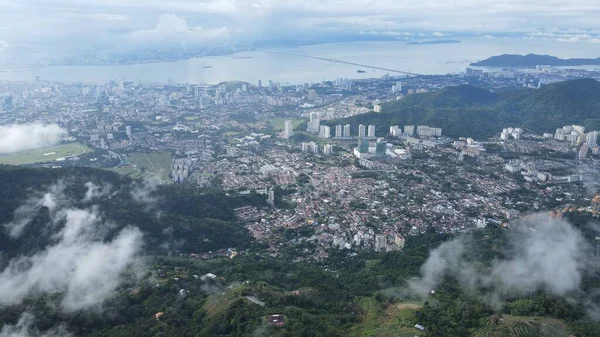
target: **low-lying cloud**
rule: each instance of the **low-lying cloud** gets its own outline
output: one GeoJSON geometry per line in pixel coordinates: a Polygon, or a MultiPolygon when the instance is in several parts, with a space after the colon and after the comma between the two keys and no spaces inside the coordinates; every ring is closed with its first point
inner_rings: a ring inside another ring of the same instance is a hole
{"type": "Polygon", "coordinates": [[[8,154],[51,146],[58,144],[67,133],[67,131],[56,124],[44,125],[40,123],[35,123],[31,124],[17,124],[0,126],[0,154],[8,154]]]}
{"type": "Polygon", "coordinates": [[[69,337],[74,336],[67,331],[64,325],[54,328],[43,333],[39,331],[34,327],[35,321],[34,316],[28,313],[23,313],[20,318],[17,324],[13,325],[5,324],[0,331],[0,337],[69,337]]]}
{"type": "Polygon", "coordinates": [[[428,259],[421,269],[422,278],[409,284],[412,291],[418,295],[425,296],[438,285],[446,274],[454,275],[465,288],[477,292],[477,288],[482,286],[494,291],[484,295],[490,300],[531,293],[541,288],[556,295],[563,296],[580,289],[581,282],[591,260],[591,249],[580,231],[564,220],[551,218],[544,213],[531,216],[516,225],[508,234],[510,238],[510,246],[505,248],[504,254],[505,258],[492,261],[490,267],[479,266],[468,259],[469,239],[462,237],[444,243],[431,252],[428,259]]]}
{"type": "MultiPolygon", "coordinates": [[[[3,226],[13,238],[18,238],[24,233],[38,211],[43,207],[48,208],[51,220],[45,229],[52,233],[51,243],[42,250],[32,255],[24,255],[10,260],[7,267],[0,272],[0,305],[12,305],[20,303],[28,296],[43,294],[62,294],[60,306],[63,311],[69,312],[100,307],[105,300],[112,297],[123,280],[125,272],[136,269],[141,263],[142,234],[138,228],[126,227],[119,232],[109,241],[105,241],[107,233],[115,228],[115,224],[104,220],[97,206],[78,208],[64,195],[62,184],[57,184],[44,193],[34,196],[15,211],[14,221],[3,226]]],[[[91,184],[87,184],[88,192],[84,200],[88,202],[104,194],[98,191],[106,190],[91,184]]]]}

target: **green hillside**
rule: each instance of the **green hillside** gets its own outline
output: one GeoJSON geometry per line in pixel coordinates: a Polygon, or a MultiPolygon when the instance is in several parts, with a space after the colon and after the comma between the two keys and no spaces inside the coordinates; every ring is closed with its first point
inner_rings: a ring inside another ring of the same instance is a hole
{"type": "MultiPolygon", "coordinates": [[[[202,192],[196,189],[179,185],[148,187],[112,172],[90,168],[36,169],[0,165],[0,223],[7,223],[12,220],[16,209],[29,198],[36,195],[33,191],[47,191],[51,186],[60,182],[64,185],[64,196],[74,200],[73,205],[79,207],[90,207],[89,203],[83,201],[86,191],[85,183],[91,182],[99,186],[111,186],[112,195],[99,198],[96,205],[105,218],[115,223],[107,238],[129,225],[139,227],[145,235],[146,249],[149,253],[165,253],[160,244],[168,244],[172,252],[196,253],[224,248],[246,248],[252,240],[251,236],[237,220],[233,208],[249,205],[264,205],[263,197],[254,195],[239,197],[227,196],[219,191],[202,192]],[[147,202],[141,203],[135,199],[134,194],[139,190],[147,192],[147,202]]],[[[52,242],[51,234],[43,235],[50,220],[47,208],[43,207],[35,214],[30,229],[17,239],[10,239],[6,230],[0,230],[0,245],[3,255],[9,257],[39,249],[52,242]]]]}
{"type": "Polygon", "coordinates": [[[376,124],[380,129],[378,133],[385,132],[390,125],[425,125],[443,128],[443,134],[455,137],[464,136],[479,138],[486,138],[498,134],[502,128],[510,126],[521,127],[526,131],[535,133],[552,132],[557,128],[567,124],[581,124],[592,130],[600,130],[600,82],[589,79],[584,79],[546,85],[539,89],[519,89],[496,93],[469,85],[445,88],[435,92],[410,95],[403,99],[385,104],[383,108],[384,113],[372,113],[361,115],[340,121],[333,121],[329,124],[376,124]]]}

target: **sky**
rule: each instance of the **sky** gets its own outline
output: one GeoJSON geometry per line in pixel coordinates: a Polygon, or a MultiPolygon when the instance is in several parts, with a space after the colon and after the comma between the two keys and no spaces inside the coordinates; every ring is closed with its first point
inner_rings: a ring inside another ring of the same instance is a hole
{"type": "Polygon", "coordinates": [[[436,38],[469,34],[476,36],[490,36],[507,35],[540,39],[600,43],[600,0],[409,0],[144,0],[0,0],[0,53],[17,47],[40,48],[47,46],[60,46],[64,48],[125,48],[151,46],[204,46],[254,42],[273,39],[303,39],[334,38],[340,36],[390,36],[422,38],[427,37],[436,38]]]}

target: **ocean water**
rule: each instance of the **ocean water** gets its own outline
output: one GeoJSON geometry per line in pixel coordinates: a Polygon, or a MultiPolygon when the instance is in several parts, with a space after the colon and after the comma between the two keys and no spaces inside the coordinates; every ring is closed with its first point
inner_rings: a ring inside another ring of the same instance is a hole
{"type": "Polygon", "coordinates": [[[499,54],[547,54],[563,58],[581,57],[588,58],[600,57],[600,44],[573,43],[537,40],[498,39],[488,38],[465,39],[459,44],[410,45],[400,41],[335,43],[244,52],[233,55],[195,58],[173,62],[162,62],[115,66],[59,66],[25,70],[0,69],[0,80],[32,80],[37,76],[43,79],[67,83],[75,82],[98,83],[120,79],[127,81],[149,81],[165,84],[170,76],[175,83],[212,84],[230,80],[240,80],[256,84],[260,78],[264,86],[268,84],[268,80],[289,84],[297,84],[342,78],[367,78],[380,77],[385,74],[395,75],[396,73],[389,71],[300,56],[299,55],[332,59],[376,67],[422,74],[444,74],[462,72],[470,63],[499,54]],[[360,69],[366,73],[356,73],[360,69]]]}

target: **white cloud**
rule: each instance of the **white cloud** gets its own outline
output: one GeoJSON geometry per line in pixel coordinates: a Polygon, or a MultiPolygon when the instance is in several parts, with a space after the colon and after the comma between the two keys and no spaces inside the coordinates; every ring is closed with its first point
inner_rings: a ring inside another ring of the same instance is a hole
{"type": "Polygon", "coordinates": [[[24,255],[10,260],[7,267],[0,272],[0,305],[10,305],[19,303],[29,296],[39,294],[62,294],[61,307],[65,312],[98,308],[107,299],[113,296],[126,271],[135,271],[141,263],[140,257],[142,242],[142,233],[136,228],[128,227],[117,233],[111,241],[105,241],[106,233],[115,226],[103,220],[96,206],[84,209],[74,208],[64,195],[62,187],[52,186],[47,193],[40,193],[15,212],[15,221],[5,225],[12,237],[19,237],[42,205],[49,208],[51,221],[44,230],[55,233],[51,237],[56,241],[33,255],[24,255]],[[24,209],[30,209],[30,214],[23,214],[24,209]]]}
{"type": "Polygon", "coordinates": [[[163,14],[154,28],[142,30],[137,30],[129,33],[127,37],[128,41],[138,44],[154,44],[158,43],[164,45],[166,44],[179,46],[181,44],[195,45],[218,41],[222,42],[229,37],[231,30],[225,27],[205,29],[199,26],[190,26],[185,19],[173,14],[163,14]]]}
{"type": "Polygon", "coordinates": [[[483,286],[487,288],[486,293],[481,295],[492,302],[508,295],[519,295],[531,293],[539,289],[543,289],[560,296],[564,296],[580,289],[583,276],[588,268],[591,260],[590,247],[579,230],[563,220],[549,218],[548,214],[539,214],[528,217],[525,222],[520,223],[509,232],[510,247],[505,247],[504,255],[506,258],[492,261],[490,268],[482,268],[465,257],[470,243],[462,237],[442,244],[430,253],[429,258],[421,268],[422,278],[410,283],[410,287],[415,293],[425,296],[441,282],[443,276],[447,273],[455,275],[465,288],[477,292],[478,287],[483,286]]]}
{"type": "Polygon", "coordinates": [[[433,31],[432,36],[438,37],[442,37],[447,36],[446,34],[439,32],[434,32],[433,31]]]}
{"type": "Polygon", "coordinates": [[[380,0],[376,1],[350,0],[323,1],[317,0],[113,0],[46,0],[8,1],[0,1],[0,21],[7,29],[0,29],[0,39],[13,45],[27,43],[62,44],[80,47],[81,43],[109,47],[124,41],[146,43],[151,41],[181,43],[210,43],[216,40],[247,41],[276,37],[309,38],[319,37],[325,34],[357,34],[361,31],[418,31],[451,33],[458,32],[499,33],[514,32],[523,33],[538,29],[600,30],[600,3],[595,0],[574,0],[566,2],[562,0],[507,0],[500,2],[493,0],[451,0],[412,1],[380,0]]]}
{"type": "Polygon", "coordinates": [[[26,124],[19,125],[15,124],[6,126],[0,126],[0,154],[8,154],[55,145],[61,141],[62,137],[67,134],[66,130],[55,124],[45,125],[38,123],[26,124]]]}
{"type": "Polygon", "coordinates": [[[23,313],[16,325],[5,324],[0,331],[0,337],[70,337],[73,335],[67,331],[63,324],[58,327],[42,333],[35,328],[35,321],[34,316],[28,313],[23,313]]]}

